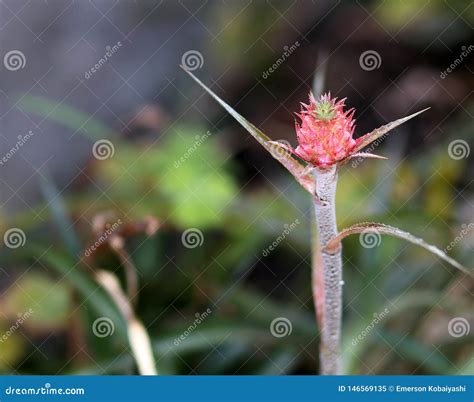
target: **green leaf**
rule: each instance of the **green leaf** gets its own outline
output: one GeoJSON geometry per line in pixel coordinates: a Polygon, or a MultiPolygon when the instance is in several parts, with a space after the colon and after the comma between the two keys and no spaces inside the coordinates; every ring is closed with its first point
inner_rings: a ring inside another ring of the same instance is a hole
{"type": "Polygon", "coordinates": [[[210,89],[188,70],[182,66],[181,67],[231,115],[278,161],[286,168],[307,191],[314,195],[315,191],[315,184],[314,179],[311,174],[307,171],[307,167],[293,157],[286,147],[282,146],[275,141],[271,141],[269,137],[238,113],[230,106],[221,99],[210,89]]]}
{"type": "Polygon", "coordinates": [[[51,100],[43,96],[26,94],[20,97],[16,105],[16,107],[24,112],[35,114],[49,120],[53,121],[93,139],[100,139],[108,136],[112,132],[106,125],[90,116],[90,115],[64,103],[51,100]]]}
{"type": "Polygon", "coordinates": [[[54,225],[57,227],[61,239],[64,243],[71,257],[76,258],[80,255],[81,251],[80,243],[67,213],[65,203],[61,192],[59,192],[51,178],[52,177],[42,175],[40,181],[40,188],[47,203],[46,207],[51,211],[54,225]]]}
{"type": "Polygon", "coordinates": [[[123,340],[127,340],[127,331],[125,322],[112,302],[102,289],[101,286],[91,279],[81,268],[78,264],[74,264],[71,260],[61,255],[54,252],[49,248],[36,245],[28,245],[24,247],[25,251],[38,261],[55,270],[57,273],[80,293],[88,307],[94,310],[97,315],[110,318],[114,323],[116,331],[122,338],[123,340]]]}
{"type": "Polygon", "coordinates": [[[449,256],[438,248],[425,242],[423,239],[416,237],[409,233],[385,224],[370,222],[366,222],[362,223],[356,224],[342,231],[328,242],[325,247],[326,252],[333,252],[339,248],[342,239],[352,234],[371,233],[389,235],[403,239],[424,248],[450,264],[454,267],[471,276],[474,277],[474,269],[465,267],[449,256]]]}

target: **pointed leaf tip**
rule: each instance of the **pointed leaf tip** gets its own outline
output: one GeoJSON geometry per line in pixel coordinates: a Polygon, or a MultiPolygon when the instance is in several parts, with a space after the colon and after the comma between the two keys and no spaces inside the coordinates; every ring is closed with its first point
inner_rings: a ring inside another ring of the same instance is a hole
{"type": "Polygon", "coordinates": [[[181,68],[210,95],[251,134],[265,149],[289,171],[293,175],[300,185],[313,195],[315,194],[316,189],[314,179],[311,174],[307,174],[306,166],[301,163],[295,158],[291,154],[282,144],[273,141],[259,129],[243,117],[238,112],[225,102],[201,81],[191,72],[183,66],[181,64],[181,68]]]}
{"type": "Polygon", "coordinates": [[[412,114],[396,120],[386,124],[368,133],[357,139],[358,144],[354,150],[356,152],[367,146],[387,133],[397,127],[409,120],[426,111],[431,108],[429,107],[412,114]]]}

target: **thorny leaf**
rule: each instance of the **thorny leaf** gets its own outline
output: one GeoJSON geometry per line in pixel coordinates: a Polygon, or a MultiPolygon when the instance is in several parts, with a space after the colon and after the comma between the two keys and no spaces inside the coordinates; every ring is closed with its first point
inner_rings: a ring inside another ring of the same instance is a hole
{"type": "Polygon", "coordinates": [[[352,159],[366,158],[375,159],[381,159],[385,160],[389,158],[386,158],[386,157],[370,153],[362,152],[358,152],[350,154],[347,158],[346,158],[341,161],[341,163],[345,163],[352,159]]]}
{"type": "Polygon", "coordinates": [[[353,152],[356,152],[360,150],[376,140],[384,135],[393,129],[399,126],[405,122],[422,113],[430,108],[427,108],[410,115],[396,120],[382,126],[366,134],[358,139],[358,143],[356,147],[353,152]]]}
{"type": "Polygon", "coordinates": [[[188,70],[182,66],[181,67],[230,114],[278,161],[288,170],[305,189],[313,195],[315,194],[315,184],[314,179],[308,171],[307,167],[294,158],[286,149],[279,144],[273,141],[260,130],[247,120],[221,99],[210,89],[188,70]]]}
{"type": "Polygon", "coordinates": [[[324,251],[331,253],[339,248],[341,240],[349,235],[361,233],[367,231],[373,231],[376,233],[389,235],[403,239],[424,248],[450,264],[454,267],[471,276],[474,277],[474,269],[465,267],[450,257],[444,252],[438,248],[425,242],[424,240],[397,228],[385,224],[370,222],[365,222],[357,224],[343,230],[326,244],[324,251]]]}

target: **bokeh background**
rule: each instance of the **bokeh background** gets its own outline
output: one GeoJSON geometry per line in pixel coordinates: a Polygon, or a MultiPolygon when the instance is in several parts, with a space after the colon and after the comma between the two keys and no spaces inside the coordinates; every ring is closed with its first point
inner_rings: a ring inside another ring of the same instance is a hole
{"type": "MultiPolygon", "coordinates": [[[[338,190],[338,227],[369,220],[388,223],[423,237],[466,265],[473,267],[473,82],[472,68],[474,7],[470,1],[170,1],[1,0],[0,5],[1,46],[0,83],[0,197],[1,201],[0,314],[0,372],[6,374],[131,374],[137,372],[127,339],[124,318],[93,276],[99,268],[115,273],[125,289],[135,277],[139,294],[132,300],[136,314],[148,330],[160,374],[310,374],[318,372],[318,332],[311,294],[311,200],[284,169],[178,67],[182,63],[270,137],[295,144],[294,117],[312,87],[314,74],[325,75],[325,89],[356,109],[358,137],[382,124],[426,107],[432,109],[399,128],[373,150],[389,159],[350,163],[341,169],[338,190]]],[[[370,244],[355,236],[344,241],[344,363],[348,374],[474,374],[473,280],[422,249],[393,238],[376,239],[370,244]]]]}

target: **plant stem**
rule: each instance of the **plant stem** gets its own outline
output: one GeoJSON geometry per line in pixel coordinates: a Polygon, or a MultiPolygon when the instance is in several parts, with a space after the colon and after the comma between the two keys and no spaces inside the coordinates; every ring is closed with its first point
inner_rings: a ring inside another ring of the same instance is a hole
{"type": "MultiPolygon", "coordinates": [[[[324,251],[324,247],[337,233],[335,202],[337,179],[337,168],[334,166],[326,169],[314,169],[314,175],[319,201],[315,199],[315,208],[316,222],[318,230],[320,259],[323,265],[322,269],[313,273],[313,276],[322,275],[324,301],[323,302],[320,355],[321,374],[330,375],[341,374],[341,327],[342,305],[342,268],[341,247],[331,253],[324,251]]],[[[314,294],[315,299],[322,296],[314,294]]]]}

